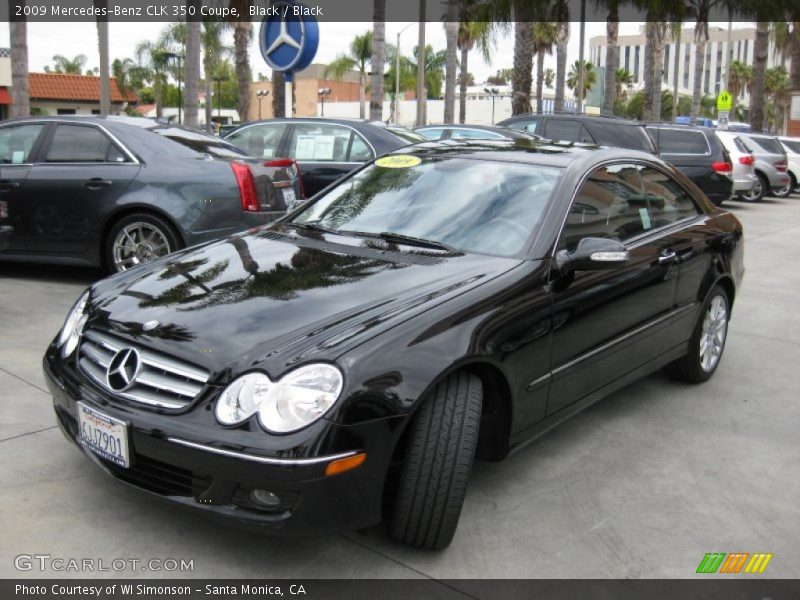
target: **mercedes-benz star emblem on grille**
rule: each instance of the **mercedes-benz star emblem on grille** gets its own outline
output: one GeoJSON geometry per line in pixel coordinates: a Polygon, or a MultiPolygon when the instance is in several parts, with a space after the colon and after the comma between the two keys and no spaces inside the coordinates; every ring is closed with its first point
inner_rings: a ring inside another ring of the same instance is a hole
{"type": "Polygon", "coordinates": [[[108,366],[106,376],[106,382],[109,388],[115,391],[120,392],[127,390],[132,386],[139,371],[141,364],[139,353],[134,348],[123,348],[115,354],[108,366]]]}

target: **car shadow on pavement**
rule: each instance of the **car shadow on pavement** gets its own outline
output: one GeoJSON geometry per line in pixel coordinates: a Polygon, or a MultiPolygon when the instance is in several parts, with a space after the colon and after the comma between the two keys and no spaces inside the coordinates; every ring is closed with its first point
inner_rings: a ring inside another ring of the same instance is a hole
{"type": "Polygon", "coordinates": [[[0,280],[4,278],[35,281],[46,281],[56,283],[77,283],[89,285],[103,278],[106,274],[102,269],[91,267],[22,263],[0,262],[0,280]]]}

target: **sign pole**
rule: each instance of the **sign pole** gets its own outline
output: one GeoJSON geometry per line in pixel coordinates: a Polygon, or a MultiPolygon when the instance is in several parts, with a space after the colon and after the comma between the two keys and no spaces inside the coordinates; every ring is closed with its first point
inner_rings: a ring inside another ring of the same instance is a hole
{"type": "Polygon", "coordinates": [[[285,112],[284,116],[287,118],[293,118],[292,109],[292,97],[293,87],[292,80],[293,78],[289,76],[289,73],[285,73],[285,89],[284,96],[285,112]]]}

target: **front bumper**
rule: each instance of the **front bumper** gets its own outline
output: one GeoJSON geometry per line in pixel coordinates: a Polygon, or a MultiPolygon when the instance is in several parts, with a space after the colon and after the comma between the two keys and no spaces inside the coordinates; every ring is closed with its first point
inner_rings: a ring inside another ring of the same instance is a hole
{"type": "Polygon", "coordinates": [[[750,193],[753,189],[757,182],[757,176],[754,174],[734,174],[734,187],[733,189],[734,193],[750,193]]]}
{"type": "Polygon", "coordinates": [[[314,444],[318,451],[312,456],[278,456],[263,449],[229,445],[225,447],[207,440],[188,440],[184,430],[167,431],[152,410],[115,405],[106,393],[87,381],[61,360],[55,348],[51,347],[43,360],[45,379],[52,395],[58,423],[65,436],[79,447],[98,466],[118,480],[169,501],[198,510],[203,516],[270,535],[304,537],[362,528],[380,522],[384,484],[394,446],[402,430],[403,418],[393,417],[347,426],[324,422],[314,444]],[[77,401],[127,423],[132,466],[126,469],[113,464],[84,449],[78,440],[77,401]],[[338,475],[326,476],[325,470],[330,461],[363,451],[368,455],[362,466],[338,475]],[[269,490],[281,499],[280,505],[269,511],[257,508],[248,497],[252,489],[269,490]]]}

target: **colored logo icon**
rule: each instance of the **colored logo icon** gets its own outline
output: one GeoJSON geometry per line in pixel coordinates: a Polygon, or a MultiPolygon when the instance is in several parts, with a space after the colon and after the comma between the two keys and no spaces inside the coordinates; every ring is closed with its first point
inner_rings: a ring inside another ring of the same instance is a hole
{"type": "Polygon", "coordinates": [[[706,553],[704,557],[698,566],[696,572],[703,574],[736,574],[741,572],[749,574],[763,573],[774,555],[770,553],[732,553],[728,554],[724,553],[706,553]]]}
{"type": "Polygon", "coordinates": [[[259,34],[259,43],[261,54],[268,66],[274,70],[285,73],[290,77],[294,73],[308,66],[315,56],[319,42],[319,30],[317,20],[312,16],[308,16],[302,5],[288,2],[279,2],[272,5],[275,9],[272,15],[265,18],[262,22],[259,34]]]}

